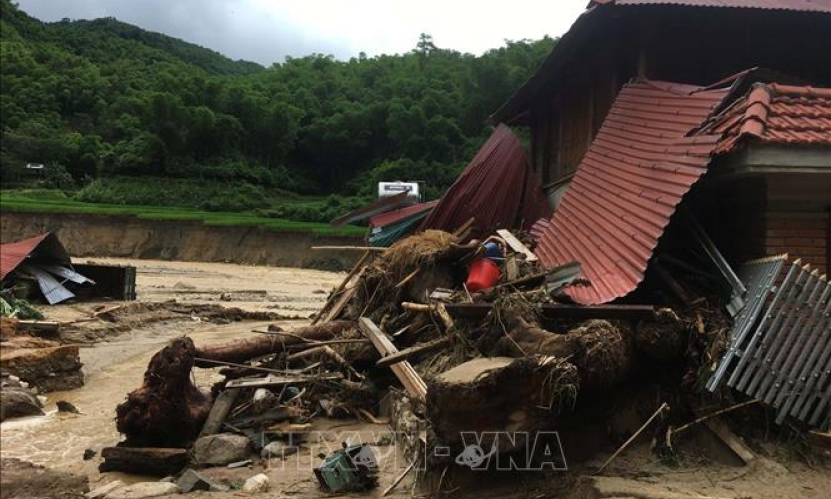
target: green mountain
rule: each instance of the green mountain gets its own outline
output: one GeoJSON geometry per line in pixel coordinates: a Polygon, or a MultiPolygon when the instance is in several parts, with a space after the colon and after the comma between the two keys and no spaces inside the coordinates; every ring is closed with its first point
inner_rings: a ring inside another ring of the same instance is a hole
{"type": "MultiPolygon", "coordinates": [[[[448,186],[488,134],[487,116],[529,76],[555,43],[552,39],[510,42],[479,57],[439,48],[424,34],[413,51],[401,55],[363,56],[342,62],[318,53],[266,68],[250,62],[234,61],[208,49],[112,19],[44,23],[27,15],[8,0],[0,0],[0,174],[4,186],[40,184],[58,186],[89,202],[106,193],[108,203],[130,198],[132,203],[154,204],[154,196],[136,200],[135,193],[145,191],[126,187],[143,181],[164,188],[164,178],[233,184],[240,194],[232,204],[260,207],[263,191],[314,194],[369,195],[375,181],[390,179],[426,180],[428,195],[435,197],[448,186]],[[46,177],[27,175],[26,163],[47,163],[46,177]]],[[[211,190],[202,197],[189,195],[182,205],[221,210],[229,205],[211,190]]]]}

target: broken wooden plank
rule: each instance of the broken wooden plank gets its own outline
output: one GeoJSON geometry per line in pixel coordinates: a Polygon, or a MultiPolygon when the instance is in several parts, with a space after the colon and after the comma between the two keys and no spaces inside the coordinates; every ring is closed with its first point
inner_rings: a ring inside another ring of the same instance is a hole
{"type": "MultiPolygon", "coordinates": [[[[636,320],[653,317],[655,308],[650,305],[602,305],[590,306],[555,304],[545,304],[541,306],[542,316],[547,319],[571,319],[575,320],[606,319],[636,320]]],[[[477,320],[485,317],[492,308],[492,303],[449,303],[444,305],[451,316],[457,318],[477,320]]]]}
{"type": "Polygon", "coordinates": [[[318,375],[305,375],[285,376],[269,375],[263,378],[243,378],[232,380],[226,383],[226,388],[251,388],[268,387],[288,385],[296,385],[324,381],[338,380],[343,379],[342,373],[327,373],[318,375]]]}
{"type": "Polygon", "coordinates": [[[499,235],[511,249],[526,256],[526,261],[533,262],[538,260],[534,253],[517,238],[507,229],[501,229],[496,231],[497,235],[499,235]]]}
{"type": "Polygon", "coordinates": [[[750,464],[757,456],[750,450],[738,436],[734,434],[720,417],[708,420],[704,423],[711,432],[746,465],[750,464]]]}
{"type": "Polygon", "coordinates": [[[461,242],[466,239],[472,229],[473,225],[475,222],[475,217],[471,217],[451,234],[455,235],[454,236],[458,237],[461,242]]]}
{"type": "MultiPolygon", "coordinates": [[[[410,395],[423,403],[426,403],[427,386],[408,361],[404,361],[391,365],[390,368],[410,395]]],[[[361,317],[358,322],[360,330],[369,338],[382,357],[385,357],[399,352],[392,342],[374,323],[370,318],[361,317]]]]}
{"type": "Polygon", "coordinates": [[[424,304],[409,302],[402,302],[402,308],[408,311],[426,313],[435,313],[443,323],[446,329],[451,329],[455,324],[444,303],[424,304]]]}
{"type": "Polygon", "coordinates": [[[371,253],[366,252],[356,263],[333,293],[328,297],[326,302],[322,308],[316,313],[314,318],[311,323],[311,325],[315,325],[331,305],[334,301],[336,296],[340,294],[358,272],[362,270],[364,266],[368,263],[371,253]]]}
{"type": "Polygon", "coordinates": [[[389,366],[404,361],[421,354],[431,352],[443,348],[451,343],[450,337],[445,337],[425,343],[415,345],[395,353],[382,358],[376,362],[376,366],[380,367],[389,366]]]}
{"type": "MultiPolygon", "coordinates": [[[[357,285],[354,286],[343,291],[339,299],[331,309],[324,316],[323,322],[329,322],[336,319],[346,305],[353,297],[357,290],[357,285]]],[[[355,282],[358,283],[368,267],[365,263],[359,270],[354,277],[355,282]]]]}
{"type": "Polygon", "coordinates": [[[217,396],[215,401],[199,435],[199,437],[211,435],[218,433],[222,424],[227,417],[239,393],[239,389],[230,388],[223,391],[217,396]]]}

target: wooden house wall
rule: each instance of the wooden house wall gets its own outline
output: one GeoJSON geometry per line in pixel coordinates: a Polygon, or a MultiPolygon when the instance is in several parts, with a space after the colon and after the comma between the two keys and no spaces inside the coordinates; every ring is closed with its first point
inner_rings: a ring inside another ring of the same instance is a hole
{"type": "Polygon", "coordinates": [[[533,167],[540,171],[544,186],[556,182],[574,173],[623,84],[638,75],[653,79],[707,85],[749,68],[762,67],[774,70],[812,84],[831,86],[831,61],[828,50],[831,45],[831,35],[826,16],[768,11],[750,12],[744,9],[679,9],[652,6],[622,10],[614,24],[614,32],[597,33],[578,56],[569,62],[567,74],[553,78],[557,81],[537,97],[529,112],[533,167]]]}

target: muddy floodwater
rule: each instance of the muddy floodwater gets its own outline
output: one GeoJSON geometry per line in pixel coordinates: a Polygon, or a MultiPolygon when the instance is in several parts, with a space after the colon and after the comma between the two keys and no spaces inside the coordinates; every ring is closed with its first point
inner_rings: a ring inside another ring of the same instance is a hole
{"type": "MultiPolygon", "coordinates": [[[[115,427],[115,407],[125,399],[127,393],[139,386],[149,358],[174,337],[189,335],[198,345],[235,339],[257,334],[252,329],[263,329],[274,322],[287,329],[307,324],[309,316],[323,304],[329,290],[343,279],[344,274],[309,270],[206,263],[171,262],[147,260],[99,259],[95,262],[136,265],[138,302],[151,303],[171,301],[190,304],[209,304],[240,308],[247,311],[269,312],[303,319],[265,322],[247,321],[219,324],[204,320],[197,315],[181,320],[155,321],[152,313],[142,316],[142,322],[128,330],[116,332],[80,349],[86,381],[81,389],[46,394],[45,416],[9,420],[0,425],[0,456],[18,458],[42,465],[89,474],[92,486],[101,478],[97,473],[98,458],[86,461],[81,458],[87,448],[99,453],[102,447],[114,445],[121,439],[115,427]],[[58,413],[55,406],[57,401],[68,401],[77,407],[81,414],[58,413]]],[[[87,316],[100,305],[111,307],[118,304],[111,302],[82,302],[43,308],[49,320],[69,321],[87,316]]],[[[198,386],[208,387],[220,378],[216,369],[195,369],[194,373],[198,386]]]]}
{"type": "MultiPolygon", "coordinates": [[[[248,337],[274,323],[287,330],[308,324],[309,317],[323,305],[328,292],[340,283],[345,274],[308,270],[227,264],[107,259],[94,261],[137,266],[138,301],[124,306],[117,320],[84,322],[61,330],[65,341],[79,342],[86,382],[82,389],[46,394],[46,415],[12,420],[0,424],[0,454],[88,477],[92,489],[119,478],[127,483],[159,479],[98,471],[101,449],[117,444],[121,439],[115,427],[115,407],[139,385],[150,357],[172,339],[185,334],[201,345],[248,337]],[[234,308],[257,314],[255,320],[237,320],[241,314],[225,317],[222,313],[234,308]],[[57,401],[71,402],[81,414],[56,412],[57,401]],[[82,459],[87,448],[96,453],[90,460],[82,459]],[[263,321],[263,313],[275,314],[273,320],[263,321]]],[[[552,476],[507,476],[478,472],[460,475],[457,470],[410,474],[388,497],[428,497],[430,489],[454,492],[454,497],[586,499],[590,497],[702,497],[770,499],[825,498],[831,487],[831,472],[826,461],[813,462],[792,458],[782,446],[756,447],[759,457],[747,467],[725,466],[704,456],[674,468],[654,459],[648,440],[618,457],[609,476],[602,481],[604,490],[579,488],[600,462],[570,463],[568,472],[552,476]]],[[[308,440],[303,451],[276,463],[268,461],[237,469],[218,467],[199,470],[214,481],[238,484],[257,473],[266,473],[271,481],[271,491],[256,497],[310,499],[322,496],[311,468],[320,464],[320,454],[328,454],[344,441],[373,443],[380,470],[380,487],[351,497],[379,497],[409,464],[387,438],[383,445],[379,436],[390,437],[389,426],[348,420],[329,420],[317,416],[311,421],[317,436],[308,440]]],[[[42,308],[49,319],[66,322],[89,317],[99,307],[118,307],[118,302],[82,302],[42,308]]],[[[221,379],[217,369],[193,369],[197,385],[207,388],[221,379]]],[[[211,497],[243,497],[238,491],[227,493],[202,493],[211,497]]]]}

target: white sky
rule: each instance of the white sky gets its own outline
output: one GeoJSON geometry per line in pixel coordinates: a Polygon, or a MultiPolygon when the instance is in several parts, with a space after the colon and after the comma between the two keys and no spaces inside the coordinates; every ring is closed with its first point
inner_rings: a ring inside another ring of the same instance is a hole
{"type": "Polygon", "coordinates": [[[361,50],[371,55],[407,52],[415,47],[420,32],[432,34],[436,46],[477,54],[502,45],[505,39],[540,38],[546,34],[553,37],[561,36],[585,8],[589,0],[289,0],[18,0],[20,7],[29,14],[45,21],[55,21],[63,18],[86,19],[111,16],[146,29],[163,33],[216,50],[232,58],[252,60],[265,65],[283,61],[286,55],[299,57],[313,53],[331,54],[342,60],[357,56],[361,50]]]}

